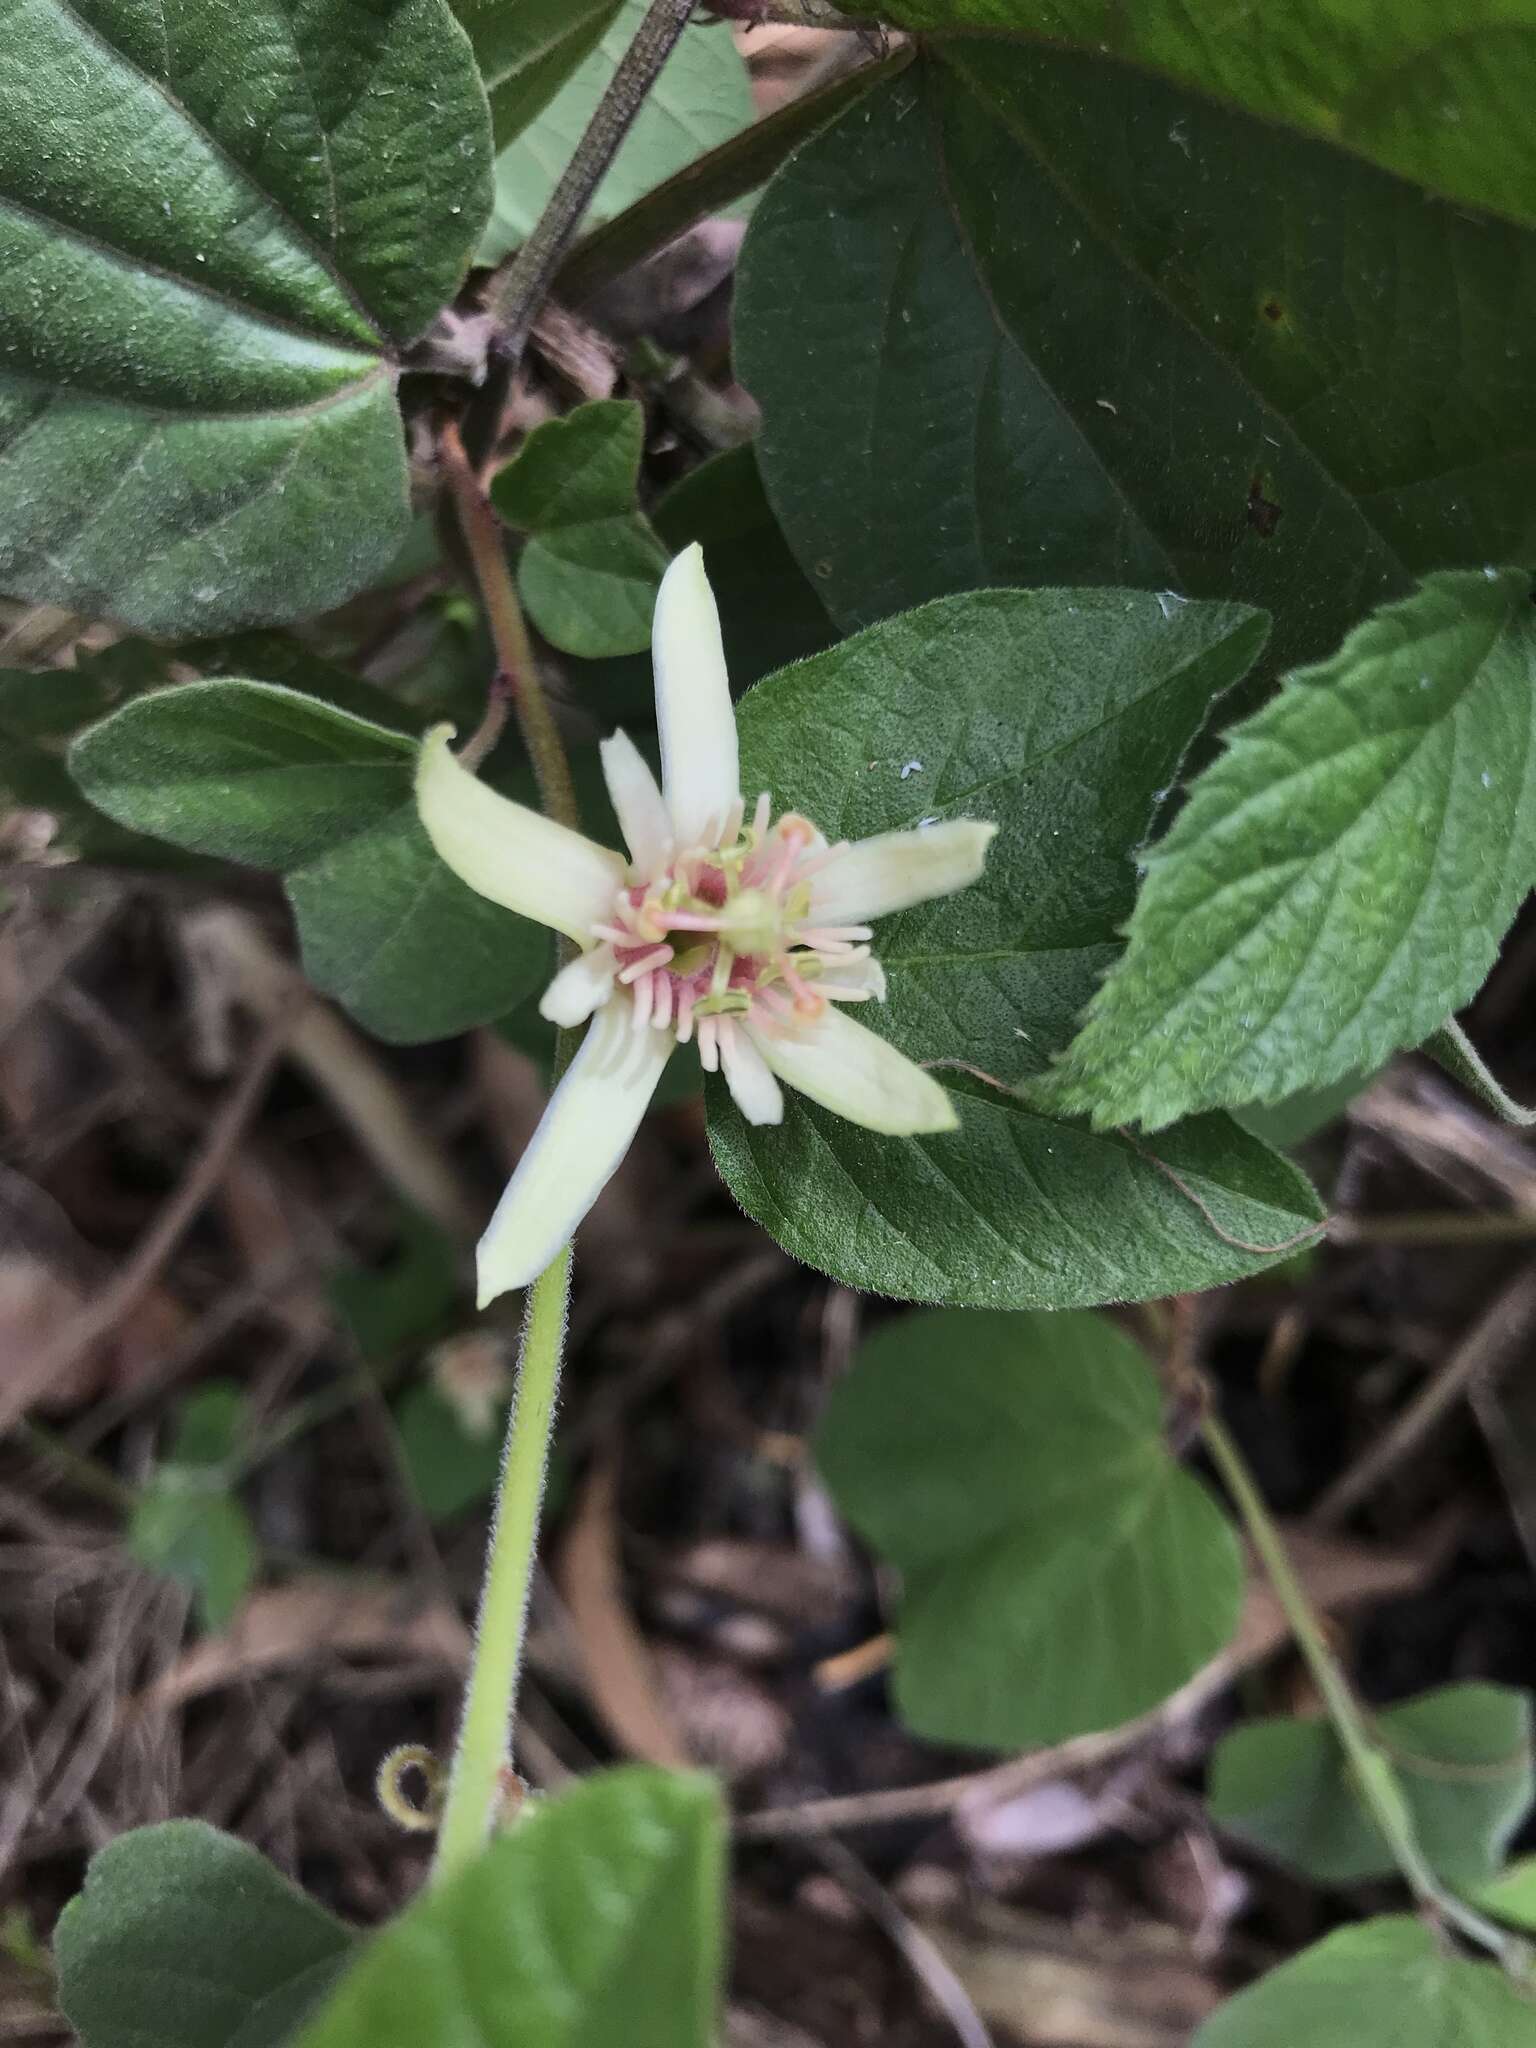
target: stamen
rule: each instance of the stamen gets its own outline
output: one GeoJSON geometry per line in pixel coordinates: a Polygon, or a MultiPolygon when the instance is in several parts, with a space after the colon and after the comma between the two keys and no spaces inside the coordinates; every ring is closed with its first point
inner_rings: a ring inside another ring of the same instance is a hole
{"type": "Polygon", "coordinates": [[[693,1033],[694,994],[690,988],[680,986],[678,992],[675,1032],[679,1043],[684,1044],[688,1043],[693,1033]]]}
{"type": "Polygon", "coordinates": [[[866,987],[856,987],[824,981],[818,983],[816,992],[820,997],[834,1001],[847,1002],[861,1002],[872,999],[874,992],[866,987]]]}
{"type": "Polygon", "coordinates": [[[668,1029],[671,1015],[673,996],[673,982],[669,974],[657,973],[652,978],[654,1001],[651,1021],[658,1029],[668,1029]]]}
{"type": "Polygon", "coordinates": [[[694,931],[718,932],[722,929],[726,920],[718,916],[692,912],[668,911],[664,913],[671,928],[694,931]]]}
{"type": "Polygon", "coordinates": [[[618,981],[626,984],[638,981],[640,977],[669,962],[674,957],[674,948],[663,943],[629,964],[618,975],[618,981]]]}
{"type": "Polygon", "coordinates": [[[655,976],[647,974],[635,984],[632,1023],[633,1030],[638,1034],[649,1024],[654,1001],[655,987],[655,976]]]}
{"type": "Polygon", "coordinates": [[[797,942],[802,945],[818,948],[841,944],[845,942],[866,943],[873,939],[873,928],[863,925],[848,925],[839,927],[819,927],[801,930],[797,935],[797,942]]]}
{"type": "Polygon", "coordinates": [[[767,830],[771,814],[771,798],[769,792],[765,791],[758,796],[753,816],[752,833],[755,841],[761,841],[767,830]]]}
{"type": "Polygon", "coordinates": [[[720,1022],[713,1014],[700,1017],[698,1025],[698,1043],[701,1065],[706,1073],[717,1072],[719,1061],[717,1036],[720,1022]]]}
{"type": "Polygon", "coordinates": [[[612,924],[594,924],[591,928],[593,935],[611,943],[628,947],[636,943],[636,935],[633,929],[612,924]]]}

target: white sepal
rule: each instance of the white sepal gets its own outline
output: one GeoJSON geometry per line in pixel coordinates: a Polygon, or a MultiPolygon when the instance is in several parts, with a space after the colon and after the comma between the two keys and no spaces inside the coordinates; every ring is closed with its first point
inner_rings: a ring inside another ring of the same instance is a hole
{"type": "Polygon", "coordinates": [[[658,593],[653,624],[653,660],[665,799],[678,849],[714,845],[740,795],[738,745],[717,609],[704,567],[702,551],[696,543],[677,556],[666,571],[658,593]]]}
{"type": "Polygon", "coordinates": [[[599,752],[608,792],[637,875],[648,880],[661,872],[672,850],[672,825],[666,805],[650,767],[626,733],[621,728],[600,743],[599,752]]]}
{"type": "Polygon", "coordinates": [[[817,1020],[751,1027],[751,1035],[767,1064],[780,1079],[839,1116],[885,1135],[911,1135],[955,1129],[958,1119],[947,1092],[934,1078],[878,1035],[830,1004],[817,1020]]]}
{"type": "Polygon", "coordinates": [[[612,994],[618,964],[611,947],[603,944],[579,956],[560,970],[545,990],[539,1002],[540,1015],[558,1026],[573,1027],[585,1022],[612,994]]]}
{"type": "Polygon", "coordinates": [[[995,824],[961,819],[880,835],[856,842],[811,880],[811,921],[820,926],[870,921],[928,899],[949,895],[972,884],[983,872],[988,847],[998,828],[995,824]]]}
{"type": "Polygon", "coordinates": [[[673,1046],[671,1035],[648,1029],[631,1031],[629,1004],[615,1001],[599,1011],[571,1065],[557,1087],[478,1246],[478,1304],[482,1308],[507,1291],[530,1284],[571,1237],[620,1164],[647,1109],[673,1046]]]}
{"type": "Polygon", "coordinates": [[[783,1098],[778,1082],[748,1032],[733,1020],[731,1028],[721,1033],[719,1041],[720,1065],[733,1100],[748,1124],[761,1126],[781,1123],[784,1111],[783,1098]]]}
{"type": "Polygon", "coordinates": [[[592,925],[608,916],[626,873],[622,857],[496,792],[460,764],[450,751],[451,725],[433,727],[423,741],[416,773],[416,799],[421,820],[440,858],[475,892],[525,917],[567,934],[581,944],[590,940],[592,925]]]}

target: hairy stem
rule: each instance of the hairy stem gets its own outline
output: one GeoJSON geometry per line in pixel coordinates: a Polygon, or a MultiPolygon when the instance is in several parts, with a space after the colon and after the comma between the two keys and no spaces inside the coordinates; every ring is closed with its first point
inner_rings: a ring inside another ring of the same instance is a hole
{"type": "Polygon", "coordinates": [[[548,816],[574,829],[580,827],[576,799],[564,746],[541,684],[505,548],[501,522],[466,451],[457,426],[451,423],[441,434],[441,460],[479,588],[499,667],[485,721],[464,752],[469,766],[473,767],[493,746],[509,703],[517,717],[520,731],[534,771],[542,807],[548,816]]]}
{"type": "Polygon", "coordinates": [[[538,310],[593,195],[693,11],[695,0],[652,0],[533,232],[491,281],[488,301],[499,328],[495,351],[505,367],[514,368],[521,357],[538,310]]]}
{"type": "Polygon", "coordinates": [[[1444,1888],[1424,1858],[1412,1817],[1388,1752],[1381,1744],[1328,1642],[1324,1627],[1293,1566],[1283,1540],[1242,1455],[1220,1418],[1208,1408],[1201,1424],[1202,1438],[1265,1570],[1341,1744],[1358,1793],[1416,1900],[1436,1918],[1494,1954],[1514,1974],[1523,1975],[1529,1966],[1528,1946],[1444,1888]]]}
{"type": "Polygon", "coordinates": [[[569,1291],[570,1249],[567,1245],[533,1284],[528,1294],[514,1405],[510,1418],[477,1624],[475,1649],[437,1843],[432,1882],[449,1879],[481,1852],[503,1807],[512,1759],[512,1739],[530,1588],[562,1357],[569,1291]]]}

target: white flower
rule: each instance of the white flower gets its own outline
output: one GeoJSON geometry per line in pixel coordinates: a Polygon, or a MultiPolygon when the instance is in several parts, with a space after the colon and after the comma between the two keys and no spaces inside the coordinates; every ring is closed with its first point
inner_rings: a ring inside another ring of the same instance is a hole
{"type": "Polygon", "coordinates": [[[837,1006],[885,998],[885,978],[870,949],[869,919],[965,887],[980,875],[995,825],[958,819],[832,847],[807,819],[790,813],[772,822],[766,793],[747,822],[718,616],[697,545],[672,561],[657,597],[653,644],[663,788],[622,731],[602,744],[602,766],[630,859],[497,794],[454,759],[447,725],[426,736],[416,779],[419,813],[440,857],[479,894],[571,937],[583,951],[554,977],[539,1006],[544,1017],[568,1027],[593,1019],[478,1247],[479,1305],[532,1280],[573,1234],[627,1151],[674,1045],[696,1038],[705,1070],[720,1070],[743,1116],[759,1125],[782,1120],[781,1080],[838,1114],[876,1131],[899,1136],[950,1129],[957,1122],[948,1094],[930,1075],[837,1006]]]}

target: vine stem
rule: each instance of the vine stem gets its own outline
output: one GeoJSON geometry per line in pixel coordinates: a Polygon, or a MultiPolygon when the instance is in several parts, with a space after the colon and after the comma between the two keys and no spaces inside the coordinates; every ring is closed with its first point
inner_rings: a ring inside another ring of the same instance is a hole
{"type": "Polygon", "coordinates": [[[567,1245],[531,1286],[527,1300],[515,1399],[509,1422],[464,1707],[439,1830],[432,1875],[434,1885],[451,1878],[477,1857],[491,1835],[504,1803],[512,1757],[512,1737],[531,1582],[563,1349],[569,1293],[571,1252],[567,1245]]]}
{"type": "Polygon", "coordinates": [[[502,525],[478,472],[469,458],[456,422],[442,429],[439,445],[441,462],[477,582],[498,663],[485,719],[460,756],[472,768],[489,753],[500,733],[509,703],[515,711],[546,816],[579,830],[578,808],[564,745],[541,684],[505,546],[502,525]]]}
{"type": "Polygon", "coordinates": [[[1220,1418],[1207,1406],[1201,1422],[1201,1436],[1262,1563],[1297,1644],[1317,1686],[1361,1798],[1419,1906],[1495,1956],[1511,1975],[1526,1981],[1532,1964],[1529,1944],[1480,1913],[1442,1885],[1427,1862],[1418,1841],[1415,1824],[1390,1757],[1373,1732],[1366,1714],[1328,1643],[1324,1626],[1303,1588],[1281,1536],[1238,1447],[1220,1418]]]}
{"type": "Polygon", "coordinates": [[[532,232],[490,283],[486,300],[498,323],[497,352],[515,362],[520,357],[547,289],[595,191],[694,10],[695,0],[652,0],[532,232]]]}

